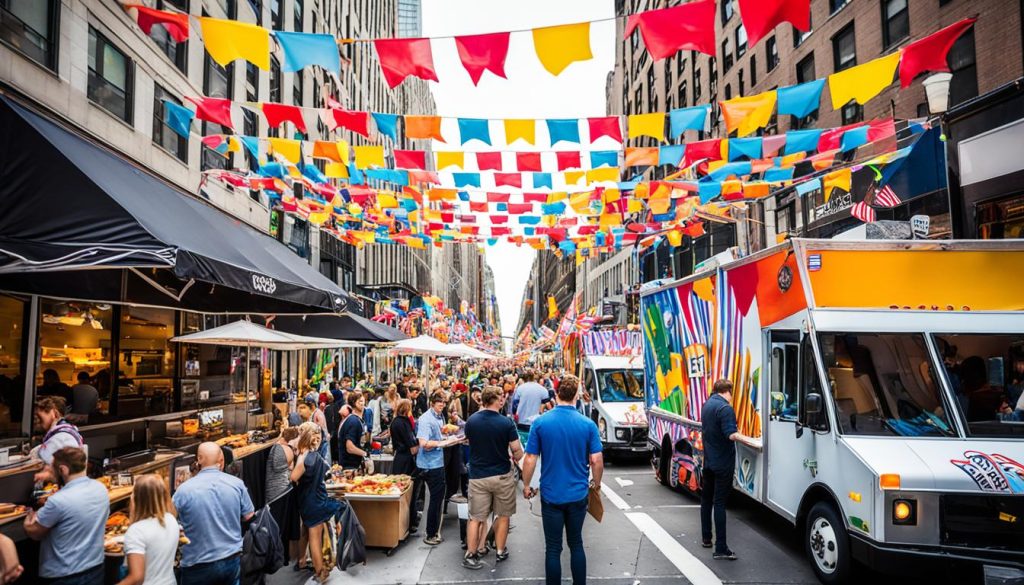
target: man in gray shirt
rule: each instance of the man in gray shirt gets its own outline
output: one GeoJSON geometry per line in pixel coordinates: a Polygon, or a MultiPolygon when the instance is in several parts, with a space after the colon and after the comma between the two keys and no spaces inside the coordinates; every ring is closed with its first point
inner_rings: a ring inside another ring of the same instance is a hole
{"type": "Polygon", "coordinates": [[[79,373],[77,377],[78,383],[72,389],[72,393],[71,414],[87,416],[97,411],[99,399],[99,394],[97,390],[90,382],[90,376],[84,371],[79,373]]]}
{"type": "Polygon", "coordinates": [[[536,375],[533,370],[527,370],[522,377],[524,382],[514,391],[513,402],[517,402],[516,415],[517,423],[522,427],[528,427],[541,413],[542,409],[550,400],[550,396],[547,390],[535,381],[536,375]]]}

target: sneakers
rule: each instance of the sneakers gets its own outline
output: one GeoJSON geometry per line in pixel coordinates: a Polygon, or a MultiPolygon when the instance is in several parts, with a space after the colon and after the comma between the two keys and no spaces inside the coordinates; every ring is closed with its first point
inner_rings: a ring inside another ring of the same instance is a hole
{"type": "Polygon", "coordinates": [[[436,546],[440,544],[444,540],[439,536],[435,535],[433,536],[429,536],[424,538],[423,542],[428,545],[432,546],[436,546]]]}
{"type": "Polygon", "coordinates": [[[501,562],[508,559],[510,554],[507,547],[502,550],[496,550],[495,553],[497,562],[501,562]]]}
{"type": "Polygon", "coordinates": [[[712,548],[713,544],[711,541],[702,541],[702,545],[700,545],[704,548],[712,548]]]}
{"type": "Polygon", "coordinates": [[[726,551],[722,552],[717,552],[713,554],[713,559],[718,560],[728,560],[733,561],[737,560],[736,554],[732,551],[727,549],[726,551]]]}
{"type": "Polygon", "coordinates": [[[477,570],[481,569],[485,566],[481,561],[478,556],[474,554],[475,555],[465,555],[462,563],[462,567],[473,570],[477,570]]]}

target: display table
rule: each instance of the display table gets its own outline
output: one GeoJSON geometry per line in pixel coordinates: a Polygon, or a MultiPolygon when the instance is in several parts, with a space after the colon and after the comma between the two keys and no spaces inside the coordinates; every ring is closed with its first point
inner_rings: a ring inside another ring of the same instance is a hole
{"type": "Polygon", "coordinates": [[[393,473],[393,456],[388,454],[376,454],[369,456],[374,465],[374,473],[389,475],[393,473]]]}
{"type": "Polygon", "coordinates": [[[376,495],[352,493],[334,494],[337,498],[345,500],[352,508],[365,531],[365,546],[389,549],[388,556],[409,534],[409,510],[413,491],[411,485],[398,495],[376,495]]]}

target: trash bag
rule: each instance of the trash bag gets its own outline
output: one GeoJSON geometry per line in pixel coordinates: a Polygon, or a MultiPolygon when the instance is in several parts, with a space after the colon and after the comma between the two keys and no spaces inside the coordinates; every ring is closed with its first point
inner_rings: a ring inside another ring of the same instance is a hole
{"type": "Polygon", "coordinates": [[[337,568],[345,572],[349,566],[366,563],[365,531],[351,507],[346,505],[342,511],[340,520],[341,532],[338,536],[337,568]]]}
{"type": "Polygon", "coordinates": [[[277,572],[285,563],[284,547],[280,537],[280,528],[270,511],[269,506],[265,506],[255,513],[243,538],[243,547],[241,559],[241,585],[262,585],[265,581],[265,575],[277,572]]]}

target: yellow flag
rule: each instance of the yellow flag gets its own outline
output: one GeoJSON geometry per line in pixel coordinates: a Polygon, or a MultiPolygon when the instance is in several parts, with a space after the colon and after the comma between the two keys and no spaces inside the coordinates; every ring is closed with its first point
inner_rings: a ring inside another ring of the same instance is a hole
{"type": "Polygon", "coordinates": [[[553,319],[557,317],[559,313],[557,302],[554,296],[548,295],[548,318],[553,319]]]}
{"type": "Polygon", "coordinates": [[[289,161],[297,164],[301,158],[301,144],[299,140],[269,137],[268,141],[273,152],[282,156],[289,161]]]}
{"type": "Polygon", "coordinates": [[[533,39],[537,56],[544,68],[552,74],[557,76],[572,63],[591,59],[593,57],[590,44],[590,22],[533,29],[533,39]]]}
{"type": "Polygon", "coordinates": [[[439,151],[435,153],[436,159],[436,170],[441,171],[449,167],[453,166],[461,170],[464,168],[464,152],[439,151]]]}
{"type": "Polygon", "coordinates": [[[457,197],[458,191],[454,189],[432,188],[427,191],[428,198],[432,201],[454,201],[457,197]]]}
{"type": "Polygon", "coordinates": [[[223,67],[238,59],[243,59],[252,63],[263,70],[269,70],[270,60],[269,30],[255,25],[231,20],[226,20],[207,17],[199,17],[204,44],[214,61],[223,67]]]}
{"type": "Polygon", "coordinates": [[[567,199],[568,195],[566,192],[552,192],[548,194],[546,202],[549,203],[555,203],[567,199]]]}
{"type": "Polygon", "coordinates": [[[570,206],[579,214],[583,214],[588,212],[590,207],[590,201],[591,193],[587,192],[584,192],[575,194],[570,197],[570,206]]]}
{"type": "Polygon", "coordinates": [[[877,95],[893,82],[895,72],[900,60],[900,52],[895,52],[888,55],[828,76],[828,82],[833,108],[839,110],[852,99],[862,105],[877,95]]]}
{"type": "Polygon", "coordinates": [[[381,209],[392,209],[398,207],[398,203],[396,198],[393,194],[380,192],[377,195],[377,206],[381,209]]]}
{"type": "Polygon", "coordinates": [[[325,168],[325,175],[329,178],[348,178],[349,176],[347,165],[335,162],[327,162],[325,168]]]}
{"type": "Polygon", "coordinates": [[[312,224],[319,226],[326,222],[330,215],[329,213],[321,212],[311,212],[308,217],[308,221],[312,224]]]}
{"type": "Polygon", "coordinates": [[[640,213],[643,209],[643,202],[637,199],[629,198],[627,201],[627,213],[640,213]]]}
{"type": "Polygon", "coordinates": [[[637,114],[628,116],[628,138],[631,139],[644,136],[648,136],[660,141],[664,141],[664,119],[665,115],[662,113],[652,113],[648,114],[637,114]]]}
{"type": "Polygon", "coordinates": [[[748,135],[768,125],[774,112],[776,103],[776,93],[774,90],[751,96],[740,97],[720,102],[722,112],[728,132],[736,131],[740,137],[748,135]]]}
{"type": "Polygon", "coordinates": [[[822,179],[824,194],[824,199],[827,203],[832,195],[832,190],[838,187],[848,192],[851,190],[852,173],[851,168],[847,167],[824,175],[822,179]]]}
{"type": "Polygon", "coordinates": [[[355,146],[355,163],[357,168],[364,169],[375,167],[381,168],[385,167],[384,150],[384,146],[374,145],[366,146],[355,146]]]}
{"type": "Polygon", "coordinates": [[[421,238],[415,237],[410,237],[405,240],[406,245],[412,248],[419,249],[425,249],[424,243],[421,238]]]}
{"type": "Polygon", "coordinates": [[[564,178],[566,185],[573,185],[578,183],[580,179],[584,177],[587,172],[577,170],[575,171],[564,171],[564,178]]]}
{"type": "Polygon", "coordinates": [[[336,142],[339,155],[341,158],[341,162],[346,163],[350,160],[350,148],[349,143],[343,140],[340,140],[336,142]]]}
{"type": "Polygon", "coordinates": [[[529,119],[505,119],[504,124],[505,136],[506,144],[510,145],[518,139],[520,139],[531,145],[535,145],[535,129],[536,127],[535,120],[529,119]]]}
{"type": "Polygon", "coordinates": [[[588,183],[603,182],[611,181],[612,182],[618,182],[620,179],[619,169],[616,167],[600,167],[602,168],[593,169],[586,171],[586,178],[588,183]]]}

